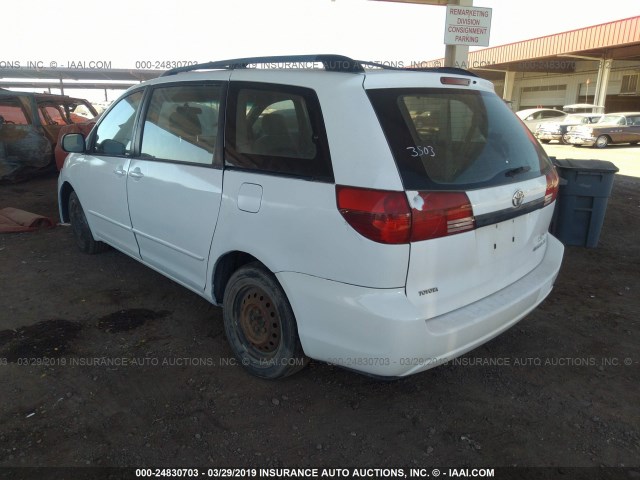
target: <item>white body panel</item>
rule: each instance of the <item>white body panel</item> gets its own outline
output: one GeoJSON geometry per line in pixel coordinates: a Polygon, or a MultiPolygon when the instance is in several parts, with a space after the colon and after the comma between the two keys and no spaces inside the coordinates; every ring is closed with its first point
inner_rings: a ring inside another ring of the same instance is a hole
{"type": "Polygon", "coordinates": [[[218,216],[222,190],[222,170],[209,167],[134,159],[130,164],[127,188],[131,221],[143,260],[193,288],[203,291],[207,281],[207,270],[208,256],[218,216]],[[135,178],[132,173],[143,176],[135,178]]]}
{"type": "Polygon", "coordinates": [[[70,155],[65,162],[65,167],[61,173],[60,180],[70,179],[83,206],[87,220],[96,239],[109,244],[135,258],[140,258],[138,246],[131,225],[127,200],[127,174],[130,162],[129,158],[83,155],[70,155]]]}
{"type": "Polygon", "coordinates": [[[218,227],[212,247],[211,258],[216,259],[228,252],[236,250],[248,253],[259,259],[273,272],[299,272],[318,277],[355,285],[378,288],[404,288],[410,249],[409,245],[384,245],[367,240],[351,228],[337,210],[334,185],[271,175],[266,175],[229,170],[225,172],[223,197],[218,227]],[[239,193],[244,183],[261,186],[263,194],[258,212],[252,213],[239,208],[239,193]]]}

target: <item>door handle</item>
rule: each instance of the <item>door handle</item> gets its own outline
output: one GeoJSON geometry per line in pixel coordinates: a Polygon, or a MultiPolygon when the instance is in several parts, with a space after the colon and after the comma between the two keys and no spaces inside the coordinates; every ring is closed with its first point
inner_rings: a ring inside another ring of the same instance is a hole
{"type": "Polygon", "coordinates": [[[129,176],[136,179],[141,179],[139,178],[145,177],[137,166],[133,171],[129,172],[129,176]]]}
{"type": "Polygon", "coordinates": [[[127,172],[121,167],[118,167],[117,169],[113,171],[113,173],[120,177],[125,176],[127,172]]]}

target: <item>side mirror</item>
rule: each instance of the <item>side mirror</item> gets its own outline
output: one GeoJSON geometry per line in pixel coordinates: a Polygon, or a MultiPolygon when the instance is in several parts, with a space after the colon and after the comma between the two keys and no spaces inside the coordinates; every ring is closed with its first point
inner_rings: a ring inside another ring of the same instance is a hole
{"type": "Polygon", "coordinates": [[[65,152],[74,153],[82,153],[86,150],[85,139],[81,134],[75,133],[64,135],[62,141],[62,148],[65,152]]]}

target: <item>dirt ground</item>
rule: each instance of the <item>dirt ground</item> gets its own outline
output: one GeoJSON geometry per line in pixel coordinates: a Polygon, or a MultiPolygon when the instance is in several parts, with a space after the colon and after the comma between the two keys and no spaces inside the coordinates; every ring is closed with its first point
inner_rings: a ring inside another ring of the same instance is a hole
{"type": "MultiPolygon", "coordinates": [[[[78,466],[283,468],[311,466],[395,468],[537,466],[555,467],[640,466],[640,326],[640,179],[617,176],[598,249],[568,247],[556,287],[543,305],[506,333],[454,362],[399,381],[382,382],[316,361],[296,376],[274,382],[258,380],[234,364],[225,339],[220,309],[115,250],[91,257],[77,251],[69,228],[0,236],[0,466],[78,466]]],[[[0,185],[0,207],[11,206],[57,218],[55,176],[16,185],[0,185]]]]}

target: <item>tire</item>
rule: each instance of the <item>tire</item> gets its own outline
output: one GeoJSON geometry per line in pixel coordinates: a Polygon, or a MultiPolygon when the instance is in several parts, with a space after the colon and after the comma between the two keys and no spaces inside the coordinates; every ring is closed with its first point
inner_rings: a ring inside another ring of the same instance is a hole
{"type": "Polygon", "coordinates": [[[604,135],[600,135],[596,140],[594,144],[595,148],[604,148],[608,145],[610,140],[608,136],[604,135]]]}
{"type": "Polygon", "coordinates": [[[298,335],[295,317],[285,294],[274,275],[259,263],[253,262],[240,268],[230,278],[225,290],[223,301],[223,316],[225,332],[233,353],[247,371],[258,377],[268,379],[277,379],[292,375],[306,366],[308,359],[303,352],[298,335]]]}
{"type": "Polygon", "coordinates": [[[561,136],[560,140],[560,144],[567,145],[569,144],[568,139],[567,141],[568,136],[569,135],[565,134],[561,136]]]}
{"type": "Polygon", "coordinates": [[[640,143],[639,141],[634,141],[629,143],[633,146],[638,145],[638,143],[640,143]]]}
{"type": "Polygon", "coordinates": [[[87,222],[84,212],[76,193],[71,191],[68,203],[68,210],[71,224],[72,232],[78,247],[82,252],[89,254],[95,254],[100,253],[106,250],[108,246],[102,242],[95,240],[87,222]]]}
{"type": "Polygon", "coordinates": [[[550,140],[546,139],[542,140],[539,141],[544,144],[549,144],[550,142],[550,140]]]}

